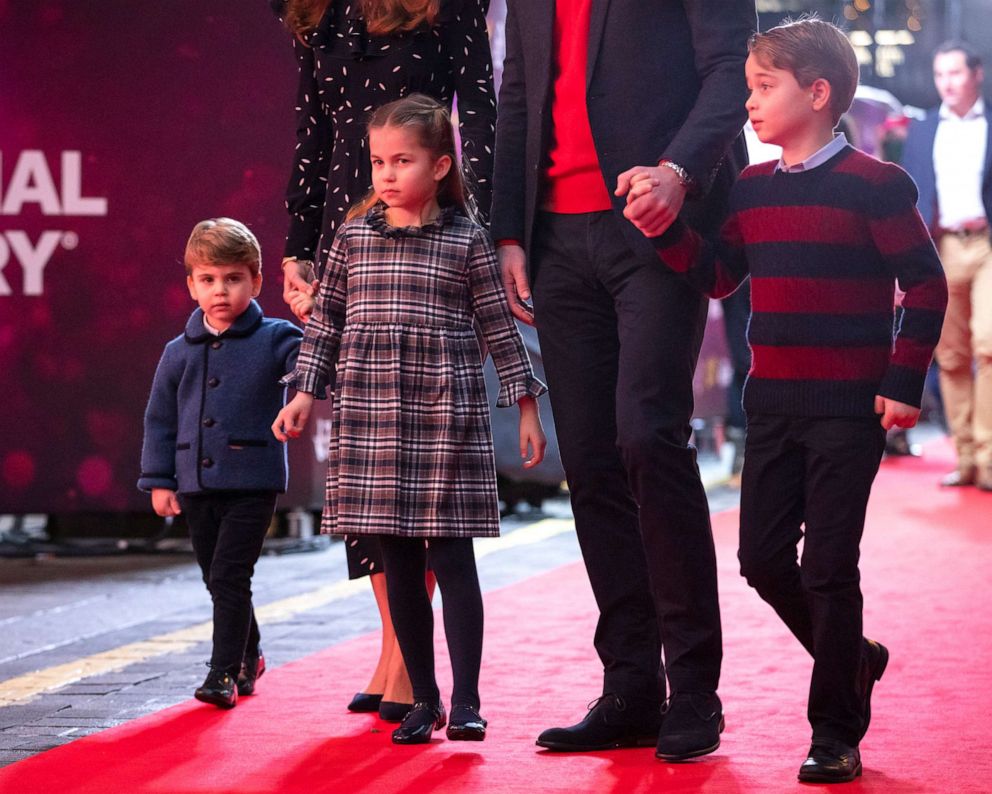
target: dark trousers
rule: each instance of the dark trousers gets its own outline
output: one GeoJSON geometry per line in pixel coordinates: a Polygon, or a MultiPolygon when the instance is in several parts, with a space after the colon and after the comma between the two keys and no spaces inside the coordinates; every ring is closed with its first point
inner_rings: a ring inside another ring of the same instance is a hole
{"type": "Polygon", "coordinates": [[[246,652],[257,653],[260,637],[252,605],[251,578],[273,515],[277,497],[274,492],[218,492],[209,494],[179,495],[179,501],[187,522],[195,555],[213,602],[213,647],[210,666],[237,676],[246,652]]]}
{"type": "MultiPolygon", "coordinates": [[[[430,538],[429,545],[431,566],[442,596],[444,626],[453,674],[452,704],[480,707],[479,686],[483,637],[483,604],[471,538],[430,538]]],[[[425,586],[428,550],[422,538],[379,536],[385,567],[389,607],[396,635],[411,682],[415,701],[438,702],[440,695],[435,676],[433,636],[433,610],[425,586]]]]}
{"type": "Polygon", "coordinates": [[[705,299],[664,268],[654,255],[638,256],[626,244],[617,218],[610,212],[570,215],[540,212],[531,257],[535,314],[561,456],[568,482],[579,543],[600,614],[594,641],[604,667],[604,691],[656,703],[665,697],[666,679],[672,691],[711,691],[717,689],[722,652],[714,549],[708,507],[693,448],[688,445],[693,398],[692,379],[705,323],[705,299]]]}
{"type": "Polygon", "coordinates": [[[748,423],[741,492],[740,559],[742,575],[773,608],[814,659],[807,714],[815,737],[832,738],[855,747],[861,738],[862,710],[857,684],[862,648],[862,596],[860,588],[859,549],[870,490],[884,450],[885,433],[877,418],[799,418],[775,416],[751,416],[748,423]],[[801,563],[796,553],[800,540],[804,540],[801,563]]]}

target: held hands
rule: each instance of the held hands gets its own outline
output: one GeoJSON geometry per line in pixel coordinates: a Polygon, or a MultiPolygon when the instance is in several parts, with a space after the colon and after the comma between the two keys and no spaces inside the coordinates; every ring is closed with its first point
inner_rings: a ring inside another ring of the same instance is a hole
{"type": "Polygon", "coordinates": [[[497,248],[497,254],[503,284],[506,296],[511,312],[515,318],[532,327],[535,323],[533,306],[529,303],[531,294],[526,271],[526,255],[523,248],[518,245],[502,245],[497,248]]]}
{"type": "Polygon", "coordinates": [[[302,322],[307,322],[312,312],[316,302],[315,298],[303,291],[296,290],[290,293],[289,305],[294,315],[302,322]]]}
{"type": "Polygon", "coordinates": [[[520,450],[521,456],[524,460],[523,467],[527,469],[537,466],[544,458],[547,442],[540,419],[537,402],[533,397],[522,397],[518,402],[520,413],[519,429],[520,433],[520,450]],[[532,454],[528,460],[528,454],[529,450],[532,454]]]}
{"type": "Polygon", "coordinates": [[[314,399],[313,395],[303,392],[297,392],[293,399],[283,407],[277,416],[271,428],[274,435],[280,442],[285,442],[290,438],[296,438],[300,436],[308,420],[314,399]]]}
{"type": "Polygon", "coordinates": [[[916,425],[921,412],[919,408],[876,394],[874,405],[875,413],[879,415],[882,427],[887,431],[893,427],[910,428],[916,425]]]}
{"type": "Polygon", "coordinates": [[[282,260],[282,267],[284,280],[283,287],[283,300],[291,309],[296,317],[302,322],[306,322],[312,312],[315,301],[314,297],[319,286],[319,281],[313,279],[313,272],[312,263],[291,257],[282,260]]]}
{"type": "Polygon", "coordinates": [[[656,237],[665,232],[677,217],[685,200],[686,190],[673,170],[666,167],[636,166],[618,175],[615,196],[626,196],[626,205],[623,215],[647,237],[656,237]]]}
{"type": "Polygon", "coordinates": [[[151,499],[153,508],[156,514],[162,517],[170,517],[178,515],[182,512],[175,492],[169,489],[161,488],[154,488],[151,492],[151,499]]]}

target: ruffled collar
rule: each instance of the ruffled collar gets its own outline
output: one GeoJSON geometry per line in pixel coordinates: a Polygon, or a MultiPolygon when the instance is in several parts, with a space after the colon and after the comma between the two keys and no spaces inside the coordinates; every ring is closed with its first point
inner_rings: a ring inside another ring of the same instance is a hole
{"type": "Polygon", "coordinates": [[[437,217],[430,222],[421,226],[409,226],[399,227],[389,224],[386,218],[386,205],[380,202],[369,209],[365,217],[368,224],[373,230],[387,238],[410,237],[424,237],[434,230],[440,230],[451,224],[458,212],[457,208],[453,206],[443,207],[437,217]]]}
{"type": "Polygon", "coordinates": [[[211,334],[204,325],[204,313],[199,307],[193,312],[187,322],[185,329],[185,337],[187,342],[194,344],[201,343],[215,339],[222,339],[226,337],[245,337],[251,335],[263,321],[263,313],[259,304],[253,299],[246,310],[236,319],[232,325],[218,336],[211,334]]]}

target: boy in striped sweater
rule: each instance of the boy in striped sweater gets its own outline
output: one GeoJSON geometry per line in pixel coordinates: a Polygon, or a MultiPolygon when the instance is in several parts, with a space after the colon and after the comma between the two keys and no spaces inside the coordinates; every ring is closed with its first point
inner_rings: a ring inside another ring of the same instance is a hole
{"type": "MultiPolygon", "coordinates": [[[[863,636],[859,549],[868,498],[890,427],[912,427],[917,421],[925,374],[941,329],[947,293],[941,264],[916,208],[917,188],[903,170],[853,149],[833,128],[852,100],[858,78],[857,59],[844,33],[827,22],[807,17],[752,36],[745,70],[750,94],[746,107],[760,140],[782,146],[782,158],[745,169],[731,194],[731,212],[715,245],[705,241],[679,221],[655,241],[662,261],[712,298],[725,297],[751,276],[752,311],[748,336],[754,357],[743,399],[748,421],[741,497],[740,558],[742,575],[774,609],[814,659],[808,707],[813,743],[798,775],[804,782],[845,782],[861,774],[859,743],[869,726],[871,689],[886,668],[888,650],[863,636]],[[893,303],[896,281],[905,293],[902,326],[893,334],[893,303]],[[798,543],[805,537],[801,563],[797,557],[798,543]]],[[[648,179],[635,177],[628,202],[648,188],[648,179]]]]}

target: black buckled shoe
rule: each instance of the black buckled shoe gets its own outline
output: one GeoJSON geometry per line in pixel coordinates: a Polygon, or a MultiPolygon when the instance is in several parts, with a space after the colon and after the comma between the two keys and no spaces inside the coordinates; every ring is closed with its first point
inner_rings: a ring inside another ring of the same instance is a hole
{"type": "Polygon", "coordinates": [[[250,656],[246,656],[237,679],[237,690],[239,696],[249,696],[254,694],[257,680],[264,674],[266,667],[264,655],[259,647],[256,655],[250,656]]]}
{"type": "Polygon", "coordinates": [[[238,695],[235,678],[227,671],[215,668],[211,668],[203,684],[195,690],[194,697],[203,702],[212,704],[222,708],[229,709],[235,707],[237,703],[238,695]]]}
{"type": "Polygon", "coordinates": [[[685,692],[673,694],[662,707],[662,721],[656,748],[656,757],[667,762],[679,762],[714,752],[720,745],[720,733],[724,730],[725,724],[721,701],[715,692],[685,692]]]}
{"type": "Polygon", "coordinates": [[[871,697],[874,684],[881,679],[889,660],[889,653],[886,647],[875,641],[865,638],[863,642],[863,650],[858,684],[862,699],[862,707],[863,721],[860,737],[864,738],[869,726],[871,718],[871,697]]]}
{"type": "Polygon", "coordinates": [[[640,705],[613,694],[605,694],[590,704],[589,712],[583,720],[569,727],[548,729],[542,732],[536,741],[537,745],[554,751],[565,752],[586,752],[623,748],[652,746],[656,742],[662,718],[657,707],[640,705]]]}
{"type": "Polygon", "coordinates": [[[449,723],[445,734],[449,740],[460,741],[484,741],[488,721],[481,717],[477,709],[467,705],[452,705],[449,723]]]}
{"type": "Polygon", "coordinates": [[[807,758],[801,766],[798,775],[799,781],[810,783],[833,783],[850,782],[863,773],[859,749],[844,744],[838,740],[814,738],[807,758]]]}
{"type": "Polygon", "coordinates": [[[370,694],[362,692],[357,692],[347,706],[348,710],[355,713],[369,713],[378,711],[383,698],[383,694],[370,694]]]}
{"type": "Polygon", "coordinates": [[[433,704],[421,701],[415,703],[398,728],[392,732],[392,742],[396,744],[425,744],[430,742],[433,731],[444,727],[446,720],[444,707],[440,702],[433,704]]]}

